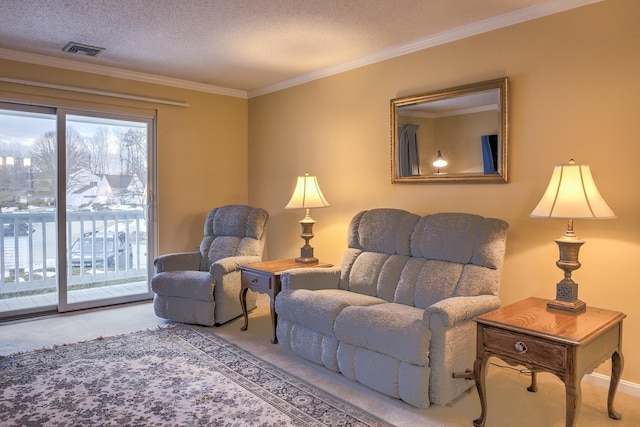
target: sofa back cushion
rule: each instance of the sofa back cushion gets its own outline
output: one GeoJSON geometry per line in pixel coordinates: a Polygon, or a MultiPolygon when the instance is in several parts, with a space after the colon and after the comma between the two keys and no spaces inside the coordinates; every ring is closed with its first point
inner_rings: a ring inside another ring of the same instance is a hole
{"type": "Polygon", "coordinates": [[[264,209],[243,205],[228,205],[215,208],[208,213],[204,226],[204,236],[200,245],[201,258],[200,271],[208,271],[211,265],[220,259],[235,256],[258,256],[262,257],[266,235],[266,230],[268,218],[268,214],[264,209]]]}
{"type": "Polygon", "coordinates": [[[363,211],[355,215],[349,226],[348,237],[348,249],[343,258],[341,273],[341,288],[350,290],[364,294],[383,298],[389,301],[393,299],[398,277],[401,270],[411,253],[410,243],[412,231],[421,217],[400,209],[387,209],[383,208],[363,211]]]}
{"type": "Polygon", "coordinates": [[[412,257],[427,260],[421,268],[422,279],[416,280],[416,284],[413,305],[424,308],[440,300],[454,296],[468,296],[485,294],[498,295],[499,286],[506,245],[506,232],[509,224],[501,220],[464,213],[438,213],[423,217],[416,226],[412,238],[411,245],[412,257]]]}
{"type": "Polygon", "coordinates": [[[497,295],[506,245],[507,222],[464,213],[440,213],[421,217],[398,209],[376,209],[361,212],[354,217],[349,228],[349,248],[343,258],[341,272],[341,288],[399,303],[424,308],[440,300],[454,296],[465,296],[485,294],[497,295]]]}
{"type": "Polygon", "coordinates": [[[496,241],[497,237],[504,238],[502,231],[506,231],[507,224],[503,221],[465,213],[438,213],[422,217],[415,227],[411,241],[411,256],[463,264],[472,264],[494,269],[501,265],[504,254],[501,249],[504,242],[496,241]]]}
{"type": "Polygon", "coordinates": [[[417,223],[421,217],[403,210],[382,208],[363,211],[357,214],[350,223],[348,239],[348,246],[366,252],[373,252],[389,254],[410,255],[411,251],[410,244],[411,236],[417,223]]]}

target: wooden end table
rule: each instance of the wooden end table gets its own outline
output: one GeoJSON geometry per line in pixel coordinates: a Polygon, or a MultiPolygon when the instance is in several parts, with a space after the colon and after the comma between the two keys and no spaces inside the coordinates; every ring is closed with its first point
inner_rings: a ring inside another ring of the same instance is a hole
{"type": "Polygon", "coordinates": [[[621,350],[623,313],[590,307],[579,313],[547,309],[547,299],[529,298],[475,318],[477,325],[477,357],[474,364],[474,376],[481,404],[481,417],[473,421],[474,426],[481,427],[485,425],[487,409],[485,377],[487,360],[491,356],[495,356],[512,365],[523,365],[532,371],[532,380],[528,390],[532,392],[537,391],[536,372],[549,372],[556,375],[565,383],[566,397],[566,427],[574,427],[581,403],[581,381],[584,375],[591,372],[608,358],[612,358],[612,372],[608,395],[608,414],[610,418],[621,419],[620,415],[613,407],[614,398],[621,376],[624,362],[621,350]]]}
{"type": "Polygon", "coordinates": [[[275,311],[275,299],[281,288],[280,276],[284,271],[292,269],[319,267],[330,267],[333,265],[324,262],[304,263],[295,262],[295,258],[248,264],[240,267],[241,271],[241,282],[240,301],[244,317],[244,326],[240,329],[245,332],[248,328],[248,316],[246,304],[246,292],[250,289],[259,293],[264,293],[269,295],[270,299],[270,307],[273,333],[273,337],[270,343],[278,343],[276,331],[277,323],[277,314],[275,311]]]}

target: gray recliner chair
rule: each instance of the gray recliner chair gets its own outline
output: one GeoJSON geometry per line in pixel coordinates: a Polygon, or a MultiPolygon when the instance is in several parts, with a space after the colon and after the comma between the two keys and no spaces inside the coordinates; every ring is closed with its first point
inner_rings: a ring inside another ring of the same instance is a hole
{"type": "MultiPolygon", "coordinates": [[[[264,209],[241,205],[228,205],[212,209],[208,214],[204,226],[204,236],[200,244],[200,252],[187,252],[162,255],[154,260],[155,274],[151,279],[151,288],[154,293],[154,312],[159,317],[169,319],[182,323],[197,324],[207,326],[220,325],[243,314],[239,298],[241,285],[240,266],[262,261],[268,218],[268,213],[264,209]]],[[[249,291],[247,295],[247,310],[256,308],[256,293],[249,291]]]]}

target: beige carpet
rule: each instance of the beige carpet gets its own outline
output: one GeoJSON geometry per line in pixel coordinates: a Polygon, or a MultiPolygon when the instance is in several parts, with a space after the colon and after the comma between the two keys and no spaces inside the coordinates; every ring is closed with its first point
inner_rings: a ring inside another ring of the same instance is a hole
{"type": "MultiPolygon", "coordinates": [[[[271,363],[398,426],[470,426],[480,413],[479,399],[474,387],[451,404],[443,407],[433,405],[425,410],[416,409],[399,401],[371,391],[339,375],[289,354],[276,345],[270,344],[271,328],[267,297],[260,295],[258,308],[250,313],[249,328],[246,332],[239,331],[244,321],[237,319],[221,327],[200,329],[219,335],[271,363]]],[[[117,308],[54,316],[34,320],[0,324],[0,355],[54,345],[156,327],[167,322],[154,316],[151,303],[144,303],[117,308]]],[[[490,366],[487,379],[488,401],[487,427],[535,426],[560,427],[565,425],[565,408],[564,387],[560,380],[549,374],[539,374],[537,394],[528,392],[529,377],[511,369],[490,366]]],[[[640,426],[640,398],[618,393],[615,407],[624,417],[619,421],[608,419],[606,409],[607,389],[583,382],[583,399],[577,425],[581,427],[604,426],[619,427],[640,426]]],[[[500,360],[491,361],[502,364],[500,360]]]]}

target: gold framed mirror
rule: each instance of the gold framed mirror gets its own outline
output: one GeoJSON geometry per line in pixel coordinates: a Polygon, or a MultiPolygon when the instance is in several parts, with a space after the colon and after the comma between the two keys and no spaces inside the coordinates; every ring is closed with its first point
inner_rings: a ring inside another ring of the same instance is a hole
{"type": "Polygon", "coordinates": [[[391,99],[391,163],[392,183],[508,183],[509,114],[508,95],[508,77],[466,85],[423,94],[391,99]]]}

